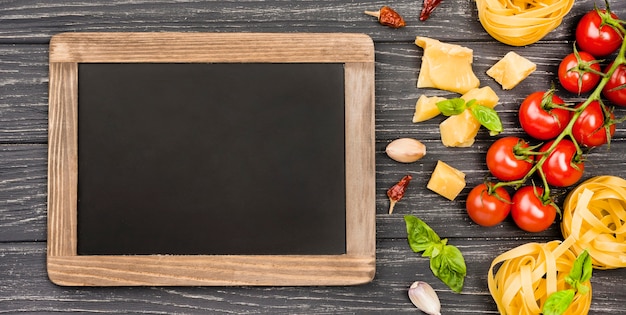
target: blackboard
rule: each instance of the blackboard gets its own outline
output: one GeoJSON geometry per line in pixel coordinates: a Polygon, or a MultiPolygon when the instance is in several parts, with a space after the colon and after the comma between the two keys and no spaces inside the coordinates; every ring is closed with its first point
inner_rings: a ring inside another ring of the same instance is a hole
{"type": "Polygon", "coordinates": [[[78,100],[78,254],[223,254],[345,254],[345,182],[344,159],[344,131],[344,81],[343,64],[318,63],[264,64],[249,63],[227,64],[160,64],[146,63],[114,64],[89,63],[78,65],[78,100]]]}
{"type": "Polygon", "coordinates": [[[59,285],[351,285],[372,281],[375,271],[374,159],[373,155],[374,57],[371,38],[358,34],[251,34],[175,33],[67,33],[54,36],[50,44],[50,76],[48,242],[48,273],[51,280],[59,285]]]}

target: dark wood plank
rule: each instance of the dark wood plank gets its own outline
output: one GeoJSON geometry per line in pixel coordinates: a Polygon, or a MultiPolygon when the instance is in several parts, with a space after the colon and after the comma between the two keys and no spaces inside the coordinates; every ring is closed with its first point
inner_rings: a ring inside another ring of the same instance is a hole
{"type": "Polygon", "coordinates": [[[43,45],[0,45],[0,94],[0,144],[9,143],[47,143],[47,119],[48,101],[47,97],[48,67],[47,60],[48,48],[43,45]]]}
{"type": "MultiPolygon", "coordinates": [[[[497,314],[494,303],[489,294],[486,282],[487,271],[493,257],[503,251],[526,242],[528,240],[492,240],[480,243],[470,240],[455,240],[451,242],[465,254],[468,271],[463,294],[455,294],[429,272],[428,259],[411,252],[404,240],[381,240],[378,244],[378,271],[374,282],[362,286],[348,287],[159,287],[77,288],[55,286],[48,281],[45,269],[45,245],[40,243],[0,244],[0,268],[5,271],[0,278],[0,288],[2,292],[2,310],[9,313],[26,312],[87,312],[180,314],[209,312],[213,314],[252,313],[285,314],[289,313],[326,314],[372,313],[376,314],[415,313],[415,309],[408,299],[407,288],[414,280],[428,281],[437,292],[442,303],[442,312],[452,314],[497,314]]],[[[621,314],[625,309],[619,294],[621,285],[614,280],[626,277],[626,270],[594,271],[592,286],[594,293],[590,314],[621,314]]]]}
{"type": "MultiPolygon", "coordinates": [[[[426,22],[418,21],[422,2],[393,0],[381,2],[360,1],[308,0],[291,3],[287,1],[242,1],[198,0],[153,2],[124,0],[113,2],[85,2],[59,1],[52,5],[43,5],[39,0],[14,0],[0,2],[0,43],[46,43],[52,35],[62,32],[87,31],[143,31],[236,32],[353,32],[370,34],[376,41],[412,41],[415,35],[437,34],[440,39],[460,41],[470,38],[476,41],[493,41],[478,22],[478,16],[474,1],[443,1],[426,22]],[[400,13],[406,20],[407,26],[401,29],[392,29],[378,25],[373,18],[364,14],[365,10],[377,10],[383,5],[388,5],[400,13]]],[[[546,36],[545,41],[561,41],[569,37],[570,30],[577,20],[576,14],[566,17],[559,28],[546,36]]],[[[587,9],[593,1],[577,1],[573,13],[579,12],[587,9]]],[[[620,5],[615,1],[614,7],[617,11],[620,5]]]]}
{"type": "Polygon", "coordinates": [[[46,212],[47,178],[47,150],[46,145],[0,145],[0,195],[0,242],[46,241],[46,228],[47,216],[46,212]]]}

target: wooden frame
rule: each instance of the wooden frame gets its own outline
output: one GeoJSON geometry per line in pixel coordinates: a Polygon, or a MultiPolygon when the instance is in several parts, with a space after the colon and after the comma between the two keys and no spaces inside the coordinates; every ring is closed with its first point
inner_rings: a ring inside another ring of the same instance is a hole
{"type": "Polygon", "coordinates": [[[66,33],[53,36],[50,46],[48,194],[48,229],[47,266],[49,277],[56,284],[73,286],[208,285],[351,285],[366,283],[373,279],[375,272],[375,172],[374,149],[374,50],[372,41],[367,35],[351,34],[175,33],[66,33]],[[273,62],[288,63],[344,63],[345,75],[346,255],[171,255],[89,256],[77,254],[77,212],[78,64],[95,62],[135,63],[139,62],[166,63],[182,62],[189,63],[273,62]]]}

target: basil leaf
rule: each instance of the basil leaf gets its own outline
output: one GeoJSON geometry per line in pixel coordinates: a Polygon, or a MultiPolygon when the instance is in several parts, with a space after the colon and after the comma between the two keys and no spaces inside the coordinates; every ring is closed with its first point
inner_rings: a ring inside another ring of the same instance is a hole
{"type": "Polygon", "coordinates": [[[550,295],[544,304],[542,308],[542,313],[545,315],[560,315],[564,313],[571,304],[573,300],[575,295],[575,291],[571,289],[554,292],[550,295]]]}
{"type": "Polygon", "coordinates": [[[592,275],[592,270],[593,270],[591,257],[585,249],[577,258],[574,263],[570,272],[566,277],[565,280],[571,287],[584,294],[588,292],[589,288],[582,284],[590,279],[592,275]]]}
{"type": "Polygon", "coordinates": [[[498,114],[494,109],[478,104],[474,104],[470,108],[471,112],[476,119],[486,128],[490,131],[490,135],[494,136],[498,134],[503,131],[503,127],[502,123],[498,114]]]}
{"type": "Polygon", "coordinates": [[[408,241],[411,248],[414,252],[419,252],[427,250],[430,247],[441,242],[439,237],[428,225],[418,218],[407,214],[404,218],[406,223],[407,235],[408,241]]]}
{"type": "Polygon", "coordinates": [[[436,103],[439,110],[443,115],[448,116],[457,115],[462,113],[467,107],[464,99],[460,98],[451,98],[453,99],[444,100],[436,103]]]}
{"type": "Polygon", "coordinates": [[[430,246],[423,252],[422,256],[427,257],[434,257],[439,255],[442,251],[445,244],[441,243],[437,243],[430,246]]]}
{"type": "Polygon", "coordinates": [[[461,292],[464,284],[464,278],[466,275],[466,267],[464,259],[460,251],[455,246],[449,245],[445,245],[439,254],[430,258],[430,267],[433,274],[441,280],[455,292],[461,292]]]}
{"type": "Polygon", "coordinates": [[[417,217],[409,215],[405,215],[405,219],[407,231],[407,238],[410,246],[414,252],[424,251],[422,256],[426,257],[430,257],[430,267],[433,274],[441,280],[455,292],[461,292],[466,274],[466,266],[462,253],[454,246],[447,244],[447,239],[442,239],[425,223],[417,217]]]}

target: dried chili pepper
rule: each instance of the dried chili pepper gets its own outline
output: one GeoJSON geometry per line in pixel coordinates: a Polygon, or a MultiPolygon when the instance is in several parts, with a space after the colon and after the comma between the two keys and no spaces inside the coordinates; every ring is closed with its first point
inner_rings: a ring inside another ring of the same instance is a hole
{"type": "Polygon", "coordinates": [[[424,0],[423,7],[423,8],[420,14],[420,20],[423,21],[427,20],[436,7],[440,4],[442,0],[424,0]]]}
{"type": "Polygon", "coordinates": [[[412,179],[412,175],[405,175],[399,182],[387,190],[387,196],[389,197],[390,203],[389,214],[391,214],[395,205],[399,200],[403,198],[404,194],[409,183],[412,179]]]}
{"type": "Polygon", "coordinates": [[[406,24],[403,18],[394,10],[387,6],[383,6],[379,11],[365,11],[365,14],[376,17],[380,24],[394,28],[400,28],[405,26],[406,24]]]}

